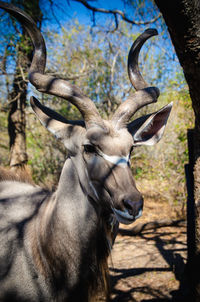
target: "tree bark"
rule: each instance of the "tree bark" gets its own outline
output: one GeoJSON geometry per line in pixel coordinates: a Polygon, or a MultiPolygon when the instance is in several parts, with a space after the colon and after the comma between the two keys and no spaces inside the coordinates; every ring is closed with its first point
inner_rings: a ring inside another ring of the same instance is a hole
{"type": "MultiPolygon", "coordinates": [[[[19,167],[23,167],[27,163],[28,157],[26,151],[26,135],[25,131],[26,127],[26,118],[25,111],[26,105],[27,83],[23,78],[27,74],[27,70],[29,66],[29,61],[26,53],[23,52],[21,45],[21,40],[17,46],[17,57],[16,68],[13,83],[13,87],[11,92],[8,98],[10,103],[10,106],[8,118],[8,130],[10,142],[10,166],[15,169],[19,167]]],[[[26,42],[26,39],[23,40],[26,42]]]]}
{"type": "MultiPolygon", "coordinates": [[[[10,163],[11,169],[15,170],[23,168],[27,164],[28,156],[26,150],[26,111],[25,113],[27,102],[27,89],[28,83],[27,78],[28,70],[30,65],[32,53],[32,45],[28,36],[24,31],[20,40],[16,46],[16,67],[13,81],[13,85],[12,90],[8,96],[8,99],[10,103],[8,118],[8,129],[10,144],[10,163]]],[[[37,22],[41,23],[42,15],[39,6],[39,0],[35,1],[29,0],[21,0],[17,1],[11,1],[16,4],[26,11],[37,22]]]]}
{"type": "Polygon", "coordinates": [[[188,268],[189,278],[194,296],[193,301],[200,301],[200,222],[200,1],[196,0],[171,0],[167,1],[159,0],[155,0],[155,1],[165,20],[174,46],[181,65],[183,69],[185,77],[189,87],[189,90],[195,115],[195,127],[193,133],[193,155],[194,171],[190,178],[194,178],[194,202],[195,224],[195,245],[192,241],[191,243],[194,247],[193,259],[188,259],[188,268]]]}

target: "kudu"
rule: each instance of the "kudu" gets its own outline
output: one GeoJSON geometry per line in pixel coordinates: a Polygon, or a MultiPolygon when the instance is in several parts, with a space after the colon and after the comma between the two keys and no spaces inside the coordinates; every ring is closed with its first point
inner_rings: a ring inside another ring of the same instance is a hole
{"type": "Polygon", "coordinates": [[[31,97],[31,105],[36,115],[45,127],[63,142],[68,151],[68,155],[61,174],[57,189],[54,193],[44,189],[24,182],[5,180],[0,183],[0,301],[74,301],[90,301],[97,288],[98,284],[102,282],[106,287],[107,265],[106,261],[115,235],[114,229],[118,228],[118,222],[126,224],[132,223],[142,214],[143,202],[141,194],[137,189],[130,169],[130,155],[133,147],[139,145],[152,145],[159,141],[163,133],[172,105],[168,105],[156,112],[130,122],[129,121],[136,111],[146,105],[157,101],[159,90],[155,87],[149,87],[141,75],[138,66],[138,57],[141,47],[148,38],[157,34],[156,30],[148,29],[136,39],[129,53],[128,62],[128,72],[131,83],[137,91],[120,105],[110,120],[103,120],[100,116],[95,104],[76,87],[65,80],[53,77],[45,74],[46,54],[45,43],[41,34],[33,20],[22,10],[10,4],[0,2],[0,7],[4,9],[19,20],[28,32],[34,45],[34,54],[29,73],[29,80],[39,91],[64,98],[76,106],[82,115],[84,121],[69,121],[52,110],[44,106],[35,98],[31,97]]]}

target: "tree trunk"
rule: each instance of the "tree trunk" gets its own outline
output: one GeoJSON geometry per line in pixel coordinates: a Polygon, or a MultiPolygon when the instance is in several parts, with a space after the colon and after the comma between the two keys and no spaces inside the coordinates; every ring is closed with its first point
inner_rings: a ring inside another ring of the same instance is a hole
{"type": "Polygon", "coordinates": [[[190,175],[191,180],[194,176],[194,202],[195,224],[195,238],[194,236],[195,244],[191,242],[192,247],[194,244],[194,251],[192,259],[188,259],[188,271],[192,289],[195,296],[194,301],[200,301],[200,224],[200,1],[194,0],[171,0],[167,1],[159,0],[155,0],[155,1],[165,20],[174,46],[181,65],[183,68],[184,74],[189,87],[189,90],[195,115],[195,127],[193,133],[193,151],[194,175],[190,175]]]}
{"type": "MultiPolygon", "coordinates": [[[[26,105],[27,83],[24,78],[27,73],[27,70],[29,66],[29,61],[27,55],[23,50],[21,46],[21,40],[17,46],[17,57],[16,68],[13,83],[13,87],[11,92],[8,98],[10,103],[10,108],[8,118],[8,130],[10,142],[10,166],[15,169],[19,167],[23,167],[27,163],[28,157],[26,151],[26,135],[25,131],[26,125],[26,118],[25,111],[26,105]]],[[[25,43],[27,41],[24,39],[25,43]]]]}
{"type": "MultiPolygon", "coordinates": [[[[32,52],[32,45],[28,36],[23,29],[23,34],[20,40],[16,46],[16,67],[13,82],[12,92],[8,95],[8,99],[10,103],[10,106],[8,118],[8,130],[10,142],[10,165],[12,169],[22,168],[26,165],[28,158],[26,150],[26,113],[25,111],[27,103],[27,87],[28,83],[27,78],[28,70],[30,65],[32,52]]],[[[36,22],[39,21],[41,25],[42,15],[39,6],[39,0],[35,1],[29,0],[20,0],[18,1],[12,1],[13,4],[16,4],[26,11],[36,22]]]]}

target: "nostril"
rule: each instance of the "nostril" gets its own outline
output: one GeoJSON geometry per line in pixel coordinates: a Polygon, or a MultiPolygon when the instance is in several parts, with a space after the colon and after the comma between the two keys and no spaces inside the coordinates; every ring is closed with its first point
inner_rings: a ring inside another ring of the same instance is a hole
{"type": "Polygon", "coordinates": [[[123,202],[123,203],[125,207],[128,211],[129,214],[133,216],[137,216],[142,211],[143,207],[143,199],[142,197],[139,201],[135,202],[131,201],[133,200],[128,199],[124,199],[123,202]]]}
{"type": "Polygon", "coordinates": [[[133,215],[133,202],[131,200],[125,199],[123,201],[125,207],[128,211],[130,215],[133,215]]]}

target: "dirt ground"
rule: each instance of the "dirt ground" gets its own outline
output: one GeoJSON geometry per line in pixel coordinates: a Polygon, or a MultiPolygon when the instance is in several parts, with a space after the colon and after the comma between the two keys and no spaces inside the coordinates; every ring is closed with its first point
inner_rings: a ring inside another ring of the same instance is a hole
{"type": "Polygon", "coordinates": [[[112,258],[109,263],[112,288],[112,301],[118,302],[131,301],[141,302],[146,301],[150,302],[157,301],[181,301],[183,302],[192,301],[186,297],[187,293],[184,278],[184,272],[187,254],[186,243],[186,226],[172,227],[166,227],[145,231],[138,236],[132,236],[124,234],[123,230],[130,229],[139,222],[147,222],[164,218],[174,218],[170,206],[165,202],[158,202],[146,197],[143,216],[132,225],[128,226],[120,225],[120,232],[117,237],[112,252],[112,258]]]}

